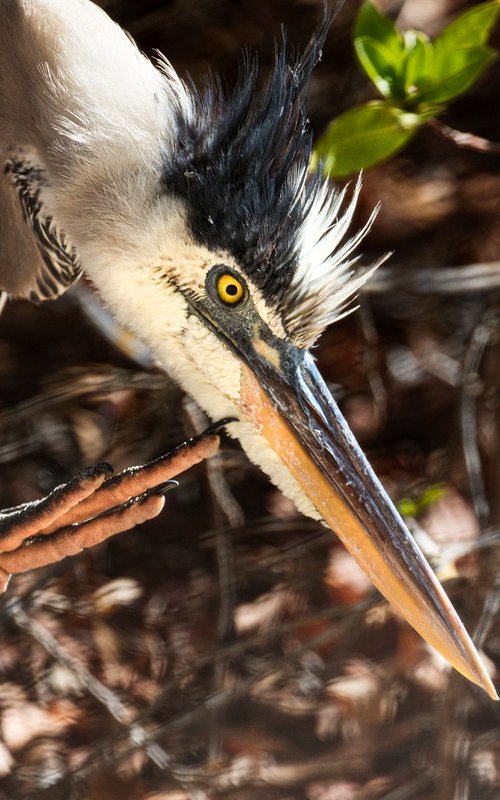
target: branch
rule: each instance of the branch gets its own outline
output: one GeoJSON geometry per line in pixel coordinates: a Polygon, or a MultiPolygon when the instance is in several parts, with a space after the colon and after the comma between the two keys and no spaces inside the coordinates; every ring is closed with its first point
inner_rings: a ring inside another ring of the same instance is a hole
{"type": "Polygon", "coordinates": [[[500,289],[500,261],[452,267],[425,267],[421,268],[412,266],[411,271],[406,265],[395,265],[379,267],[363,287],[362,292],[368,294],[386,294],[398,292],[402,293],[428,296],[441,295],[454,295],[467,294],[473,292],[483,292],[500,289]]]}
{"type": "Polygon", "coordinates": [[[500,143],[492,141],[472,133],[459,131],[449,126],[438,119],[432,119],[427,124],[445,138],[454,142],[457,146],[469,149],[477,152],[490,153],[500,153],[500,143]]]}

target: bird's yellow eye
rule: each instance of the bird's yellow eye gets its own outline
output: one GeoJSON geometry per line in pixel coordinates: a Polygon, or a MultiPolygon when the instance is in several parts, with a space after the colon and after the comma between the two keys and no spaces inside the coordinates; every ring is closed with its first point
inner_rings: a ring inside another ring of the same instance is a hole
{"type": "Polygon", "coordinates": [[[230,274],[224,273],[217,279],[217,290],[219,298],[226,304],[231,305],[235,305],[241,301],[244,295],[244,286],[237,278],[230,274]]]}

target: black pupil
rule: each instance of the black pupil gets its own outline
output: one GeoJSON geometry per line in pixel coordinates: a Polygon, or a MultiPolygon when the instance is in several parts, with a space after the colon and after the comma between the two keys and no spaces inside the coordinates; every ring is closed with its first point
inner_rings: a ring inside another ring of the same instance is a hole
{"type": "Polygon", "coordinates": [[[231,284],[227,285],[226,290],[227,294],[231,296],[235,296],[236,295],[238,291],[238,287],[234,284],[231,284]]]}

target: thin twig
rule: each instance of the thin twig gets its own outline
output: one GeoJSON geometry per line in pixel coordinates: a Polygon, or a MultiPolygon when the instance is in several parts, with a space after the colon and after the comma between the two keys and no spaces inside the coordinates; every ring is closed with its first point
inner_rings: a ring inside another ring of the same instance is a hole
{"type": "Polygon", "coordinates": [[[115,720],[127,730],[127,735],[135,739],[139,743],[144,742],[146,752],[153,762],[163,770],[170,761],[170,756],[155,742],[153,748],[147,741],[148,734],[140,724],[134,720],[132,710],[122,703],[118,695],[100,681],[77,659],[68,653],[47,628],[27,614],[18,597],[4,605],[4,611],[20,629],[24,630],[38,642],[59,664],[63,664],[76,676],[81,686],[101,704],[115,720]]]}
{"type": "Polygon", "coordinates": [[[105,306],[98,295],[85,283],[80,281],[72,287],[67,299],[74,302],[106,340],[123,353],[128,358],[146,369],[150,369],[154,366],[155,360],[149,348],[132,333],[118,324],[112,314],[105,306]]]}
{"type": "Polygon", "coordinates": [[[413,778],[381,797],[380,800],[412,800],[418,796],[425,796],[421,793],[426,790],[430,790],[435,777],[435,771],[430,769],[424,774],[413,778]]]}
{"type": "MultiPolygon", "coordinates": [[[[201,704],[198,699],[193,706],[178,714],[157,724],[147,735],[147,739],[142,745],[150,744],[170,734],[178,734],[190,727],[202,728],[202,723],[214,718],[237,699],[249,695],[251,689],[268,678],[281,680],[292,671],[296,664],[304,654],[317,647],[324,646],[333,639],[337,640],[341,634],[342,630],[349,631],[366,611],[366,604],[359,604],[360,610],[357,615],[349,615],[349,619],[344,618],[337,626],[333,626],[311,638],[304,644],[286,653],[269,668],[260,671],[241,681],[236,685],[207,697],[201,704]]],[[[135,753],[139,749],[136,743],[131,741],[122,734],[98,742],[95,749],[101,754],[98,760],[94,754],[89,758],[72,774],[74,783],[80,783],[101,770],[105,765],[109,767],[118,764],[135,753]]],[[[175,775],[174,769],[170,767],[171,772],[175,775]]]]}
{"type": "Polygon", "coordinates": [[[476,403],[478,380],[478,372],[484,352],[491,341],[498,322],[496,312],[490,312],[481,324],[476,327],[474,331],[464,359],[461,384],[462,388],[460,396],[460,418],[463,448],[471,495],[475,511],[481,527],[486,524],[489,514],[489,504],[487,499],[478,444],[476,410],[476,403]]]}
{"type": "Polygon", "coordinates": [[[428,122],[429,127],[436,131],[445,138],[453,142],[455,145],[478,152],[496,154],[500,153],[500,143],[492,141],[478,135],[468,132],[459,131],[455,129],[438,119],[433,119],[428,122]]]}
{"type": "MultiPolygon", "coordinates": [[[[463,362],[460,401],[460,417],[464,455],[474,509],[482,528],[489,517],[489,507],[484,482],[479,450],[476,411],[476,404],[479,368],[486,348],[490,345],[498,324],[497,312],[491,311],[485,315],[483,322],[475,327],[463,362]]],[[[467,800],[470,796],[470,766],[473,739],[469,719],[471,708],[469,700],[470,694],[457,689],[457,677],[452,675],[449,682],[443,707],[443,770],[440,790],[443,800],[452,797],[456,800],[467,800]]],[[[478,647],[483,643],[495,617],[500,603],[498,582],[489,591],[474,634],[474,639],[478,647]]]]}
{"type": "MultiPolygon", "coordinates": [[[[217,453],[210,461],[206,461],[205,465],[207,472],[207,477],[212,495],[227,521],[230,528],[237,528],[244,524],[245,518],[241,507],[234,497],[228,485],[224,475],[220,453],[217,453]]],[[[201,434],[209,424],[208,418],[197,404],[187,396],[182,403],[190,424],[193,428],[195,435],[201,434]]]]}
{"type": "Polygon", "coordinates": [[[385,421],[387,413],[387,392],[378,366],[377,351],[379,340],[378,334],[368,300],[364,298],[359,307],[359,319],[365,343],[363,350],[363,362],[371,392],[373,400],[375,413],[379,424],[385,421]]]}
{"type": "Polygon", "coordinates": [[[459,295],[500,290],[500,261],[458,266],[438,266],[421,268],[414,266],[409,270],[407,266],[394,264],[379,268],[362,288],[362,294],[389,294],[402,293],[411,295],[434,296],[440,296],[459,295]]]}
{"type": "MultiPolygon", "coordinates": [[[[227,658],[221,654],[220,646],[232,638],[234,631],[234,612],[236,600],[235,585],[235,564],[233,547],[231,539],[231,529],[241,526],[244,521],[243,511],[233,496],[227,483],[222,468],[222,461],[217,453],[210,461],[206,461],[205,467],[208,483],[213,501],[213,512],[216,544],[217,570],[219,585],[219,601],[217,625],[217,657],[214,664],[213,684],[215,693],[221,691],[228,685],[229,673],[229,663],[227,658]],[[223,524],[226,518],[228,525],[223,524]]],[[[208,420],[201,408],[191,399],[185,398],[183,405],[186,414],[197,435],[206,428],[208,420]]],[[[220,729],[216,725],[212,727],[208,745],[208,758],[212,761],[218,758],[222,749],[222,738],[220,729]]]]}

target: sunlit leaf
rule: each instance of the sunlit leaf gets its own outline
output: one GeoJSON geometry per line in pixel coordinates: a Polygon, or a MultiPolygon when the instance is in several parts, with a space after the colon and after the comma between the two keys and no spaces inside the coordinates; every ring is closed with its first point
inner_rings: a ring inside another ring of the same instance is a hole
{"type": "Polygon", "coordinates": [[[433,71],[435,58],[433,45],[427,36],[420,32],[412,30],[405,31],[405,55],[404,88],[405,94],[409,100],[418,98],[421,89],[425,88],[431,78],[433,71]]]}
{"type": "Polygon", "coordinates": [[[355,38],[354,44],[355,50],[361,65],[368,76],[373,82],[381,94],[385,97],[394,97],[395,94],[402,95],[397,93],[398,85],[397,75],[392,62],[391,55],[387,48],[382,44],[370,38],[365,37],[355,38]]]}
{"type": "Polygon", "coordinates": [[[457,48],[469,48],[478,47],[486,43],[500,12],[500,0],[494,0],[490,2],[486,2],[475,6],[458,17],[449,24],[435,40],[435,44],[444,51],[451,53],[457,48]]]}
{"type": "Polygon", "coordinates": [[[467,49],[457,49],[452,53],[444,52],[437,48],[435,42],[434,55],[434,77],[420,93],[420,100],[431,103],[441,103],[449,101],[466,92],[476,81],[497,56],[496,51],[487,47],[467,49]]]}
{"type": "Polygon", "coordinates": [[[442,499],[447,494],[447,488],[445,484],[439,483],[441,484],[435,484],[427,487],[418,499],[418,509],[420,513],[424,511],[432,505],[442,499]]]}
{"type": "Polygon", "coordinates": [[[403,517],[408,518],[413,518],[417,516],[418,512],[418,507],[416,501],[410,498],[402,498],[397,504],[398,511],[403,517]]]}
{"type": "Polygon", "coordinates": [[[393,107],[383,101],[374,101],[365,105],[356,107],[346,112],[333,121],[317,144],[314,155],[314,163],[322,162],[325,173],[334,176],[348,175],[373,165],[391,156],[403,147],[411,138],[424,121],[419,115],[407,113],[393,107]]]}
{"type": "Polygon", "coordinates": [[[372,3],[368,0],[362,4],[357,16],[353,32],[353,39],[364,38],[368,38],[376,41],[383,45],[391,55],[395,65],[403,55],[403,37],[389,18],[380,13],[372,3]]]}

